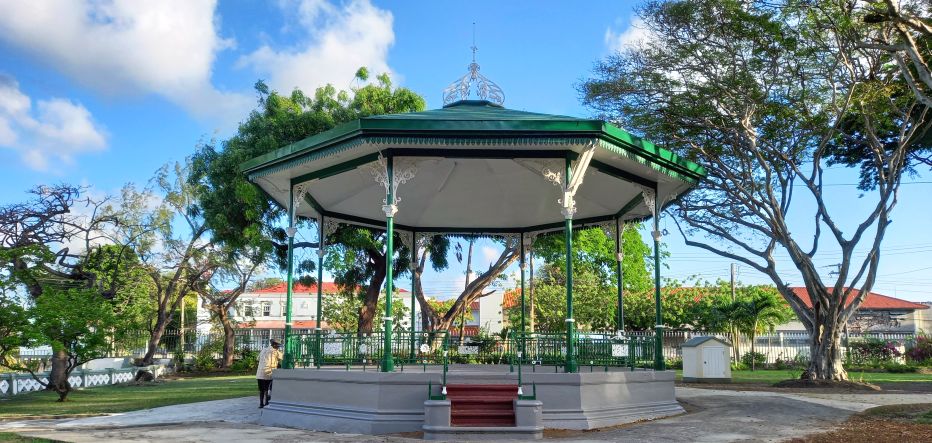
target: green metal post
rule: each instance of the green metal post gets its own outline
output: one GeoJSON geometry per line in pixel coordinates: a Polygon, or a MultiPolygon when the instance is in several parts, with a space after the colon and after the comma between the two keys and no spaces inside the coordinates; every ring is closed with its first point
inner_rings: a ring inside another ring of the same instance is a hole
{"type": "MultiPolygon", "coordinates": [[[[566,302],[567,306],[566,315],[566,332],[567,336],[565,372],[570,373],[575,373],[578,369],[575,353],[574,339],[575,333],[575,322],[573,310],[573,284],[572,239],[573,232],[572,219],[572,213],[564,208],[565,226],[565,239],[566,249],[565,253],[566,265],[566,302]]],[[[568,188],[571,178],[570,160],[568,157],[565,161],[564,189],[568,188]]],[[[570,197],[564,194],[564,199],[570,197]]],[[[565,206],[569,202],[564,202],[565,206]]]]}
{"type": "Polygon", "coordinates": [[[294,357],[290,339],[292,327],[292,300],[293,292],[292,288],[293,282],[293,254],[294,236],[296,233],[296,229],[294,225],[295,216],[294,211],[294,187],[289,188],[289,226],[287,232],[288,238],[287,261],[287,276],[286,305],[284,340],[285,353],[282,366],[289,369],[293,367],[294,357]]]}
{"type": "Polygon", "coordinates": [[[317,315],[317,319],[315,332],[316,338],[316,343],[315,352],[316,350],[315,361],[316,367],[320,369],[322,356],[322,346],[321,342],[322,334],[322,324],[324,317],[322,306],[322,298],[323,294],[322,290],[323,280],[323,260],[325,252],[324,223],[322,214],[319,220],[319,238],[317,279],[318,283],[317,294],[317,305],[316,309],[317,315]]]}
{"type": "MultiPolygon", "coordinates": [[[[524,233],[521,233],[520,240],[520,259],[519,266],[521,277],[520,299],[521,301],[521,321],[520,346],[519,369],[525,357],[526,348],[525,345],[525,338],[527,333],[525,316],[526,317],[526,301],[525,264],[525,256],[526,254],[524,242],[524,233]]],[[[519,370],[519,379],[520,377],[520,368],[519,370]]]]}
{"type": "Polygon", "coordinates": [[[417,233],[412,230],[411,237],[411,263],[410,267],[411,271],[411,295],[410,346],[410,358],[412,362],[416,362],[415,342],[416,318],[415,311],[416,293],[415,270],[417,266],[417,233]]]}
{"type": "Polygon", "coordinates": [[[623,257],[622,253],[623,249],[623,239],[622,226],[616,218],[615,223],[616,239],[615,237],[616,251],[616,272],[617,294],[617,315],[616,330],[624,332],[624,318],[623,295],[623,257]]]}
{"type": "Polygon", "coordinates": [[[392,351],[392,310],[393,288],[393,239],[394,231],[393,218],[395,210],[394,203],[393,180],[393,157],[389,156],[387,159],[387,192],[386,205],[384,208],[386,216],[386,281],[385,286],[386,298],[384,319],[384,338],[382,372],[393,372],[394,366],[392,351]]]}
{"type": "Polygon", "coordinates": [[[661,234],[659,228],[660,207],[659,198],[655,189],[653,231],[654,246],[655,300],[655,344],[654,361],[655,370],[665,370],[665,362],[663,356],[663,325],[661,305],[660,257],[660,244],[661,234]]]}

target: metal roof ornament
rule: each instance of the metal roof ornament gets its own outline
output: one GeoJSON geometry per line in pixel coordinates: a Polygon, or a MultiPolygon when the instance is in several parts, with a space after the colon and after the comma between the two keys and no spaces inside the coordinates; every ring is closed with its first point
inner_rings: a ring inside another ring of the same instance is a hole
{"type": "Polygon", "coordinates": [[[472,63],[468,67],[468,73],[445,88],[443,92],[443,104],[447,105],[457,101],[470,99],[469,98],[474,87],[475,93],[480,99],[489,101],[498,105],[503,105],[504,101],[504,93],[500,87],[494,82],[484,76],[479,72],[480,68],[476,60],[476,53],[478,49],[475,45],[475,40],[471,49],[473,53],[472,63]]]}

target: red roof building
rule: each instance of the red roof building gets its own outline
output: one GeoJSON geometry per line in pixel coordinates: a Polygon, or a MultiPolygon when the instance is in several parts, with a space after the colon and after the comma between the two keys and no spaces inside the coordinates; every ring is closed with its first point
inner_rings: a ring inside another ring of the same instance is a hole
{"type": "MultiPolygon", "coordinates": [[[[919,310],[928,309],[929,306],[892,297],[873,292],[869,292],[865,297],[858,309],[859,310],[919,310]]],[[[799,297],[807,307],[812,307],[812,303],[807,290],[805,287],[792,287],[791,289],[797,297],[799,297]]],[[[851,293],[846,306],[850,304],[861,292],[855,288],[851,293]]]]}

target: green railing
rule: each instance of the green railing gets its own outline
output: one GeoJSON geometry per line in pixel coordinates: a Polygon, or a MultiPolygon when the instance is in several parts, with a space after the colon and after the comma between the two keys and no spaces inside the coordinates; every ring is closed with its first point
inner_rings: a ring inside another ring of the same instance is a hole
{"type": "MultiPolygon", "coordinates": [[[[315,367],[341,365],[347,367],[354,366],[378,366],[384,356],[384,334],[380,332],[361,334],[350,332],[321,332],[311,331],[306,333],[294,334],[289,337],[287,352],[292,358],[296,367],[315,367]]],[[[397,365],[420,365],[425,367],[431,365],[443,365],[445,361],[443,354],[448,341],[446,332],[426,333],[394,332],[392,336],[391,349],[392,357],[397,365]]]]}
{"type": "MultiPolygon", "coordinates": [[[[506,337],[476,336],[466,337],[452,336],[445,332],[428,333],[403,331],[393,333],[391,348],[393,359],[404,371],[404,366],[441,366],[445,368],[451,363],[492,364],[507,364],[512,367],[526,365],[563,367],[566,357],[566,332],[509,333],[506,337]]],[[[383,358],[384,336],[381,332],[366,334],[310,331],[292,335],[287,345],[296,367],[315,367],[341,365],[347,367],[377,367],[383,358]]],[[[586,332],[576,332],[574,338],[579,367],[614,367],[649,368],[653,366],[654,340],[651,336],[636,337],[586,332]]]]}

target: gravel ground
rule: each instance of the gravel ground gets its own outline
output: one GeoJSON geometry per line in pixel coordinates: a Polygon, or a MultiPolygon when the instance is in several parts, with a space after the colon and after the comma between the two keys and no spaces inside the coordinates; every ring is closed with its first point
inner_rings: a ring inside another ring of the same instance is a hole
{"type": "MultiPolygon", "coordinates": [[[[854,414],[879,405],[910,403],[932,403],[932,394],[903,392],[889,393],[768,392],[677,387],[677,396],[689,412],[675,417],[591,431],[548,431],[546,440],[557,441],[707,442],[778,441],[804,437],[812,433],[831,430],[847,421],[854,414]]],[[[98,417],[56,420],[28,420],[0,423],[0,430],[70,442],[126,441],[141,442],[156,441],[229,443],[242,441],[259,442],[317,441],[324,442],[413,442],[411,433],[401,436],[373,436],[338,434],[283,428],[263,427],[256,424],[261,411],[255,408],[253,397],[173,406],[98,417]]]]}

